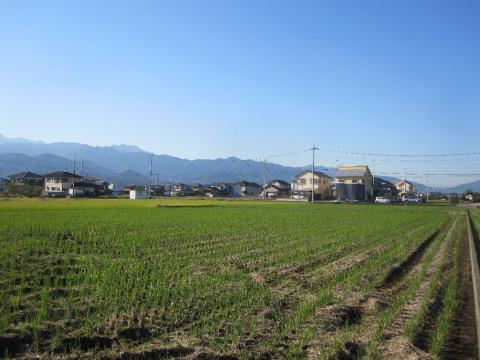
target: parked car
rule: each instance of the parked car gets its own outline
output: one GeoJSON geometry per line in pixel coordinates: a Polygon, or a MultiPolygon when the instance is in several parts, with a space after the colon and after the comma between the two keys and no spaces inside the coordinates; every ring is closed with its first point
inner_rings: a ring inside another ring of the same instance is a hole
{"type": "Polygon", "coordinates": [[[301,194],[293,194],[292,197],[294,199],[305,199],[305,195],[301,194]]]}
{"type": "Polygon", "coordinates": [[[384,204],[390,204],[391,202],[392,201],[388,198],[384,197],[377,197],[376,196],[375,203],[384,204]]]}
{"type": "Polygon", "coordinates": [[[403,196],[402,199],[403,202],[406,203],[421,203],[423,202],[421,198],[414,196],[403,196]]]}

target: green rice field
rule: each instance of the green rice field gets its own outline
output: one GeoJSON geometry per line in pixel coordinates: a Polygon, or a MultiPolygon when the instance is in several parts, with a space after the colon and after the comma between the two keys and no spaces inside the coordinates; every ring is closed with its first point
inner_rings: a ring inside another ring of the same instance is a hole
{"type": "MultiPolygon", "coordinates": [[[[359,205],[219,200],[40,200],[13,199],[0,201],[0,358],[61,358],[136,359],[174,358],[196,359],[305,358],[332,359],[375,359],[405,357],[413,352],[433,358],[448,358],[462,291],[462,260],[466,255],[467,209],[447,206],[359,205]]],[[[480,211],[471,209],[473,222],[480,228],[480,211]]]]}

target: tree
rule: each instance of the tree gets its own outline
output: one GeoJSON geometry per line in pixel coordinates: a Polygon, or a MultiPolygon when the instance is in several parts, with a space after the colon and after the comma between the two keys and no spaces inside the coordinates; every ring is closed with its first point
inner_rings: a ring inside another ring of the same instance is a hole
{"type": "Polygon", "coordinates": [[[323,200],[329,200],[333,199],[333,191],[331,187],[329,186],[325,186],[321,191],[321,195],[323,200]]]}
{"type": "Polygon", "coordinates": [[[10,183],[5,186],[5,191],[8,196],[17,197],[37,197],[41,195],[42,191],[42,187],[40,186],[34,186],[25,184],[23,185],[15,185],[10,183]]]}

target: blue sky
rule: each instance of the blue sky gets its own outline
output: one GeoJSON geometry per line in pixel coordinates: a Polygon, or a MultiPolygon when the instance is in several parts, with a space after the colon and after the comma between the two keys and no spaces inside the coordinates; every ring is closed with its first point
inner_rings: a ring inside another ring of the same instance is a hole
{"type": "MultiPolygon", "coordinates": [[[[3,1],[0,7],[0,133],[47,141],[74,141],[98,145],[125,143],[138,145],[146,150],[188,158],[214,158],[234,155],[243,158],[253,158],[305,149],[315,141],[320,148],[373,153],[450,153],[479,151],[480,117],[480,2],[476,1],[260,1],[3,1]]],[[[378,172],[408,171],[418,174],[429,172],[480,172],[480,157],[405,160],[364,156],[348,156],[319,151],[318,162],[327,165],[346,162],[367,162],[378,172]]],[[[304,165],[310,162],[310,153],[275,158],[276,162],[291,165],[304,165]]],[[[462,182],[458,179],[439,178],[439,182],[462,182]]]]}

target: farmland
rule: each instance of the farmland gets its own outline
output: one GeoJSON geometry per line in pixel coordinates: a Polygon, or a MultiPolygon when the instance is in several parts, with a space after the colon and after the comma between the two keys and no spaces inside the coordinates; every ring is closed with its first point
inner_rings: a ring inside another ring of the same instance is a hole
{"type": "MultiPolygon", "coordinates": [[[[468,272],[467,213],[465,209],[446,206],[379,206],[200,200],[156,200],[146,201],[108,200],[0,200],[0,356],[22,358],[35,357],[142,359],[153,358],[263,358],[376,359],[415,356],[419,358],[468,358],[475,355],[475,340],[466,322],[459,318],[459,310],[469,317],[472,308],[460,308],[469,299],[468,272]],[[452,357],[456,352],[454,335],[465,330],[462,357],[452,357]]],[[[472,221],[480,230],[480,211],[472,209],[472,221]]]]}

